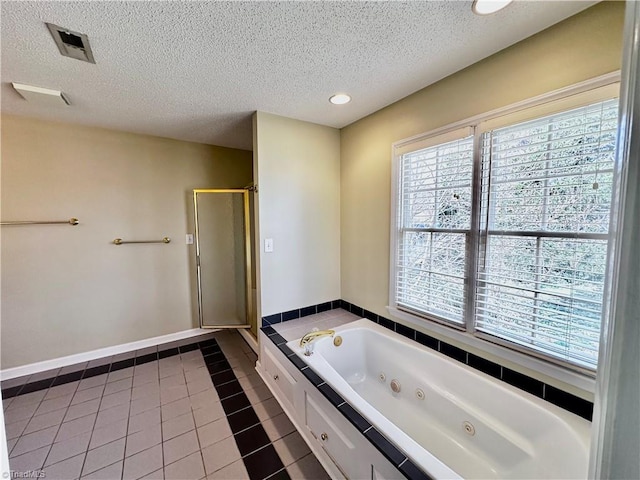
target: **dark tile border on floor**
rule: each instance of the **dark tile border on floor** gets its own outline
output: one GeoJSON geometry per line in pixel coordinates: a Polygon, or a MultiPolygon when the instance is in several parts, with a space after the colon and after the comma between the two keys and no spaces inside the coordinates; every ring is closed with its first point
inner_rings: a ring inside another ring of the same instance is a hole
{"type": "Polygon", "coordinates": [[[2,399],[9,398],[92,377],[155,361],[160,359],[198,349],[198,340],[193,340],[196,336],[182,340],[158,345],[95,360],[32,375],[8,380],[2,382],[2,399]],[[52,376],[29,383],[29,379],[35,375],[46,377],[48,372],[52,376]],[[58,372],[72,371],[72,373],[59,374],[58,372]]]}
{"type": "Polygon", "coordinates": [[[455,360],[529,393],[592,422],[593,412],[593,403],[533,378],[478,356],[460,348],[437,339],[412,328],[371,312],[344,300],[335,300],[326,303],[272,315],[262,318],[262,325],[263,329],[268,326],[315,313],[320,313],[320,306],[324,307],[324,311],[337,308],[341,308],[355,315],[367,319],[422,345],[439,352],[455,360]],[[311,312],[302,315],[302,311],[311,312]]]}
{"type": "Polygon", "coordinates": [[[262,480],[275,475],[280,479],[290,479],[284,465],[260,421],[226,357],[215,339],[199,343],[199,347],[220,400],[235,441],[249,476],[250,480],[262,480]]]}
{"type": "MultiPolygon", "coordinates": [[[[20,383],[19,379],[9,380],[9,386],[2,390],[2,398],[9,398],[98,375],[111,372],[199,349],[219,397],[228,422],[248,473],[250,480],[261,480],[277,475],[278,479],[291,480],[283,463],[273,446],[242,387],[215,338],[209,338],[202,340],[193,337],[182,341],[182,345],[175,346],[175,342],[156,346],[154,351],[150,353],[149,348],[123,354],[131,358],[114,361],[119,355],[112,357],[102,365],[94,367],[87,367],[91,363],[86,363],[72,374],[63,374],[29,383],[20,383]]],[[[73,367],[65,367],[65,371],[73,370],[73,367]]],[[[30,377],[24,376],[25,382],[30,377]]]]}

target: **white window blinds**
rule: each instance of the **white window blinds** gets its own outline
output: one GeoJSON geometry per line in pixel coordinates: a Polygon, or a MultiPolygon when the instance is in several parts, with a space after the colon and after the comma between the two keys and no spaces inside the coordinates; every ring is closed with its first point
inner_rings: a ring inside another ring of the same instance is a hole
{"type": "Polygon", "coordinates": [[[487,132],[482,137],[481,231],[475,303],[475,330],[582,367],[594,369],[597,363],[607,249],[617,122],[617,100],[609,100],[588,106],[487,132]]]}
{"type": "MultiPolygon", "coordinates": [[[[416,150],[401,154],[399,169],[398,219],[395,276],[395,298],[397,307],[419,314],[425,314],[463,325],[464,299],[464,286],[466,247],[471,224],[472,181],[473,173],[473,136],[451,140],[449,134],[444,142],[432,145],[416,150]]],[[[469,135],[471,130],[466,128],[462,135],[469,135]]]]}

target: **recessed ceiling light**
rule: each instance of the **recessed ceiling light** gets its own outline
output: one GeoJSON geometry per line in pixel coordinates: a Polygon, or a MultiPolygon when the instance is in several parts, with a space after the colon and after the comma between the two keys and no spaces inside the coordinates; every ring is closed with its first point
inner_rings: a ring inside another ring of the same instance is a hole
{"type": "Polygon", "coordinates": [[[345,104],[351,101],[351,97],[349,95],[345,94],[336,94],[329,98],[329,100],[332,104],[339,105],[345,104]]]}
{"type": "Polygon", "coordinates": [[[514,0],[474,0],[472,7],[473,12],[478,15],[488,15],[496,12],[504,8],[514,0]]]}

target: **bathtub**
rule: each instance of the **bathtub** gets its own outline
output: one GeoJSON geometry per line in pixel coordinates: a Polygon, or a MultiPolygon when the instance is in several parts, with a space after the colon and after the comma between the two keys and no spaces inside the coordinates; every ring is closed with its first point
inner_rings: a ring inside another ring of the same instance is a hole
{"type": "Polygon", "coordinates": [[[286,344],[362,415],[429,475],[435,478],[522,479],[550,479],[587,478],[590,435],[590,422],[529,394],[409,340],[368,320],[363,319],[335,328],[336,336],[342,337],[342,344],[336,347],[331,337],[315,339],[311,356],[305,356],[297,341],[286,344]]]}

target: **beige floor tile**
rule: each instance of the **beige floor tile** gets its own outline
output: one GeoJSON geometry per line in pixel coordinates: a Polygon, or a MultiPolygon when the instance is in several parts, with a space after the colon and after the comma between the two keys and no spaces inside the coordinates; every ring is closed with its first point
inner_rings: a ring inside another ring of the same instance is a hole
{"type": "Polygon", "coordinates": [[[39,470],[43,465],[51,447],[49,444],[45,446],[31,451],[27,453],[9,458],[9,464],[11,469],[17,472],[23,472],[29,470],[39,470]]]}
{"type": "Polygon", "coordinates": [[[93,449],[124,437],[127,435],[128,419],[122,419],[108,425],[94,429],[93,432],[89,448],[93,449]]]}
{"type": "Polygon", "coordinates": [[[160,406],[160,399],[159,394],[155,395],[152,394],[138,399],[133,400],[131,403],[130,416],[134,416],[144,412],[155,408],[160,406]]]}
{"type": "Polygon", "coordinates": [[[293,432],[272,443],[286,468],[288,466],[307,455],[311,452],[307,444],[298,432],[293,432]]]}
{"type": "Polygon", "coordinates": [[[49,388],[43,400],[47,400],[60,397],[75,393],[79,385],[79,381],[63,384],[59,385],[49,388]]]}
{"type": "Polygon", "coordinates": [[[202,408],[206,408],[213,402],[219,401],[219,397],[215,389],[210,389],[190,396],[190,400],[192,405],[192,409],[195,410],[202,408]]]}
{"type": "Polygon", "coordinates": [[[122,369],[111,372],[108,374],[107,383],[123,380],[122,379],[133,377],[134,371],[134,367],[130,367],[122,369]]]}
{"type": "Polygon", "coordinates": [[[46,480],[63,480],[76,479],[80,477],[80,473],[84,462],[85,454],[83,453],[46,467],[43,470],[46,475],[46,480]]]}
{"type": "Polygon", "coordinates": [[[248,480],[249,478],[246,468],[242,460],[239,460],[207,476],[207,480],[248,480]]]}
{"type": "Polygon", "coordinates": [[[134,386],[132,392],[132,400],[139,400],[143,398],[150,397],[159,398],[160,394],[160,387],[159,383],[152,382],[154,383],[148,383],[138,386],[134,386]]]}
{"type": "Polygon", "coordinates": [[[43,430],[26,435],[21,436],[12,451],[11,456],[15,457],[32,451],[48,445],[52,444],[58,429],[57,425],[43,430]]]}
{"type": "Polygon", "coordinates": [[[81,390],[76,391],[70,405],[82,404],[81,403],[99,398],[103,395],[104,385],[100,385],[98,386],[89,388],[81,390]]]}
{"type": "Polygon", "coordinates": [[[244,390],[253,389],[259,387],[261,387],[265,385],[263,381],[256,372],[252,374],[248,375],[238,380],[244,390]]]}
{"type": "Polygon", "coordinates": [[[90,480],[116,480],[121,478],[122,474],[123,464],[122,460],[92,473],[87,475],[84,475],[80,478],[90,480]]]}
{"type": "Polygon", "coordinates": [[[245,393],[249,399],[252,405],[255,404],[260,403],[274,396],[265,384],[264,384],[252,389],[245,389],[245,393]]]}
{"type": "Polygon", "coordinates": [[[295,427],[291,422],[286,414],[284,413],[266,420],[262,424],[267,434],[272,442],[277,440],[295,431],[295,427]]]}
{"type": "MultiPolygon", "coordinates": [[[[160,364],[159,371],[159,376],[160,380],[169,377],[183,373],[182,365],[179,360],[176,364],[160,364]]],[[[174,358],[173,356],[169,358],[174,358]]]]}
{"type": "Polygon", "coordinates": [[[189,398],[183,398],[173,402],[169,403],[161,406],[161,411],[162,421],[166,421],[171,419],[191,412],[191,403],[189,398]]]}
{"type": "Polygon", "coordinates": [[[200,452],[197,452],[169,465],[166,465],[164,469],[165,479],[170,480],[199,480],[205,476],[205,472],[202,459],[200,452]]]}
{"type": "Polygon", "coordinates": [[[195,429],[195,425],[192,414],[191,412],[184,415],[179,416],[162,423],[162,435],[163,441],[165,441],[194,429],[195,429]]]}
{"type": "Polygon", "coordinates": [[[206,367],[202,367],[197,369],[185,372],[185,378],[187,383],[198,382],[203,381],[207,381],[211,382],[210,377],[210,373],[206,367]]]}
{"type": "Polygon", "coordinates": [[[219,419],[226,416],[223,408],[221,402],[217,401],[212,401],[208,406],[194,410],[193,413],[196,427],[200,427],[219,419]]]}
{"type": "Polygon", "coordinates": [[[125,404],[129,403],[131,399],[131,390],[124,390],[109,395],[105,395],[102,397],[102,401],[100,405],[100,411],[105,410],[111,408],[118,405],[125,404]]]}
{"type": "Polygon", "coordinates": [[[83,476],[93,473],[117,462],[120,462],[120,470],[122,465],[121,461],[124,457],[126,439],[122,438],[113,442],[109,443],[88,451],[82,473],[83,476]]]}
{"type": "Polygon", "coordinates": [[[166,388],[161,386],[160,393],[161,403],[162,405],[166,404],[171,403],[177,400],[188,397],[188,392],[186,384],[166,388]]]}
{"type": "Polygon", "coordinates": [[[147,450],[143,451],[125,459],[123,471],[123,480],[133,480],[138,479],[150,473],[162,468],[162,445],[157,445],[147,450]]]}
{"type": "Polygon", "coordinates": [[[87,433],[82,434],[63,441],[54,443],[45,462],[45,466],[54,464],[72,457],[87,451],[90,439],[91,433],[87,431],[87,433]]]}
{"type": "Polygon", "coordinates": [[[163,443],[164,464],[170,464],[195,452],[199,452],[200,448],[197,435],[194,429],[191,431],[173,438],[163,443]]]}
{"type": "Polygon", "coordinates": [[[162,442],[162,436],[160,424],[156,424],[146,429],[127,436],[125,457],[128,457],[147,449],[162,442]]]}
{"type": "Polygon", "coordinates": [[[199,380],[187,383],[188,394],[191,396],[204,391],[214,388],[210,376],[205,379],[199,380]]]}
{"type": "Polygon", "coordinates": [[[287,467],[287,471],[292,480],[330,480],[329,476],[313,454],[309,454],[298,461],[287,467]]]}
{"type": "Polygon", "coordinates": [[[65,408],[44,414],[35,416],[32,417],[23,433],[26,434],[32,433],[46,428],[61,424],[63,419],[66,412],[66,408],[65,408]]]}
{"type": "Polygon", "coordinates": [[[275,398],[272,397],[263,402],[253,405],[254,410],[259,419],[263,422],[268,419],[274,417],[283,413],[282,409],[275,398]]]}
{"type": "Polygon", "coordinates": [[[92,388],[97,386],[104,385],[107,383],[108,374],[104,374],[96,376],[87,378],[80,381],[77,391],[81,391],[85,389],[92,388]]]}
{"type": "Polygon", "coordinates": [[[73,393],[67,395],[47,400],[43,400],[38,407],[36,411],[35,415],[39,415],[61,409],[69,406],[73,396],[73,393]]]}
{"type": "Polygon", "coordinates": [[[203,448],[216,443],[232,435],[232,433],[226,418],[223,418],[207,424],[197,429],[197,431],[201,447],[203,448]]]}
{"type": "Polygon", "coordinates": [[[75,405],[69,407],[65,416],[65,422],[96,413],[96,415],[101,404],[101,398],[97,398],[92,400],[75,405]]]}
{"type": "Polygon", "coordinates": [[[93,430],[97,415],[95,413],[90,415],[69,421],[62,424],[56,436],[56,442],[64,441],[73,437],[93,430]]]}
{"type": "MultiPolygon", "coordinates": [[[[11,445],[15,445],[10,464],[24,465],[25,470],[34,469],[33,465],[46,464],[52,473],[46,478],[77,478],[82,468],[82,478],[107,479],[167,479],[171,480],[202,479],[207,473],[211,479],[249,479],[219,399],[199,349],[190,352],[84,380],[52,391],[32,392],[39,395],[28,399],[30,403],[15,403],[23,399],[18,396],[5,406],[5,415],[14,420],[7,424],[11,445]],[[58,436],[46,432],[59,426],[58,436]],[[63,413],[65,422],[56,424],[63,413]]],[[[255,354],[236,332],[223,332],[219,343],[260,419],[265,422],[265,429],[286,466],[296,475],[314,475],[319,465],[282,411],[278,404],[255,371],[255,354]]],[[[320,466],[320,478],[328,478],[320,466]]]]}
{"type": "Polygon", "coordinates": [[[158,372],[152,373],[137,374],[139,375],[134,374],[133,387],[137,387],[145,385],[159,385],[159,376],[158,372]]]}
{"type": "Polygon", "coordinates": [[[129,404],[122,404],[105,410],[99,411],[96,421],[95,427],[98,428],[103,426],[108,425],[119,420],[128,418],[129,414],[129,404]]]}
{"type": "Polygon", "coordinates": [[[206,472],[209,474],[213,473],[240,459],[241,457],[234,438],[229,436],[228,438],[202,449],[202,454],[206,472]]]}
{"type": "Polygon", "coordinates": [[[166,377],[160,379],[160,385],[161,389],[166,389],[166,388],[178,386],[186,384],[185,375],[183,371],[181,371],[174,375],[166,377]]]}
{"type": "Polygon", "coordinates": [[[160,407],[156,407],[149,410],[147,410],[137,415],[132,416],[129,418],[128,429],[128,434],[132,434],[150,427],[157,424],[161,424],[161,411],[160,407]]]}
{"type": "Polygon", "coordinates": [[[139,480],[164,480],[164,469],[163,468],[156,470],[156,471],[144,476],[139,480]]]}
{"type": "Polygon", "coordinates": [[[133,381],[133,377],[127,377],[119,380],[113,381],[108,381],[104,391],[104,395],[108,395],[119,392],[124,390],[128,390],[132,388],[133,381]]]}
{"type": "Polygon", "coordinates": [[[157,361],[153,362],[150,362],[134,366],[134,377],[151,376],[156,375],[156,379],[159,370],[159,366],[157,361]]]}
{"type": "Polygon", "coordinates": [[[22,420],[28,420],[32,417],[39,407],[39,403],[35,403],[23,405],[14,401],[7,409],[4,413],[5,422],[9,423],[13,423],[22,420]]]}
{"type": "Polygon", "coordinates": [[[20,420],[16,422],[10,423],[5,424],[5,432],[8,440],[16,438],[20,436],[24,431],[26,427],[30,420],[26,419],[20,420]]]}

